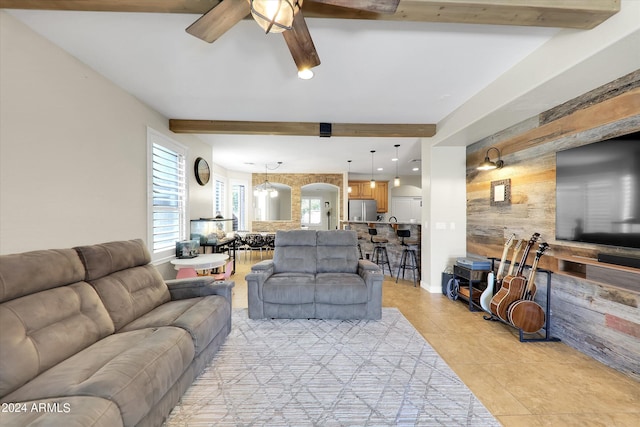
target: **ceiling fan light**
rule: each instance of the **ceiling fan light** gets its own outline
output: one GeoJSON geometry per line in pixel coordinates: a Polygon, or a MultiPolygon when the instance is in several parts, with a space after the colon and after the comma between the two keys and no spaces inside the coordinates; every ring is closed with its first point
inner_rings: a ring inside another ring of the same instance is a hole
{"type": "Polygon", "coordinates": [[[314,73],[313,72],[310,68],[305,68],[298,71],[298,77],[303,80],[308,80],[314,77],[314,73]]]}
{"type": "Polygon", "coordinates": [[[302,0],[251,0],[251,14],[254,19],[266,33],[280,33],[292,28],[294,17],[299,11],[302,4],[302,0]]]}

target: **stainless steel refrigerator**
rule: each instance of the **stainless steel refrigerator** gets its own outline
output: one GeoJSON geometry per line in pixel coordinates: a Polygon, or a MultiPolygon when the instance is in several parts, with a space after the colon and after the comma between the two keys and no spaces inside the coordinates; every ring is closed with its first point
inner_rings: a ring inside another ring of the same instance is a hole
{"type": "Polygon", "coordinates": [[[349,200],[348,209],[348,215],[350,221],[377,221],[377,202],[374,200],[349,200]]]}

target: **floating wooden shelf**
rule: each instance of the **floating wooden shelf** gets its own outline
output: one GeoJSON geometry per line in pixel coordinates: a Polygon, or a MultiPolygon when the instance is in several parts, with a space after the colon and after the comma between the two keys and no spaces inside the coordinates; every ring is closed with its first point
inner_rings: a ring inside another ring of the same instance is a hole
{"type": "Polygon", "coordinates": [[[593,258],[570,256],[558,257],[558,274],[575,277],[595,282],[602,285],[619,287],[636,292],[640,292],[640,269],[600,262],[593,258]]]}

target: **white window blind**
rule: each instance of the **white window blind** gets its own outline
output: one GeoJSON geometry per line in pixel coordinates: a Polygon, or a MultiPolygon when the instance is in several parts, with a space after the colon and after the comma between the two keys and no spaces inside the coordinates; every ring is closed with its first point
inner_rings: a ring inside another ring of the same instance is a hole
{"type": "Polygon", "coordinates": [[[219,213],[225,217],[225,196],[226,198],[225,189],[225,182],[220,178],[215,178],[215,211],[216,215],[219,213]]]}
{"type": "Polygon", "coordinates": [[[234,184],[232,187],[232,212],[237,222],[236,226],[236,230],[247,230],[246,210],[246,186],[239,184],[234,184]]]}
{"type": "Polygon", "coordinates": [[[150,195],[151,227],[150,236],[152,251],[155,259],[172,256],[175,252],[175,242],[186,239],[187,197],[186,172],[185,167],[186,149],[168,140],[164,140],[162,136],[150,133],[151,156],[150,167],[151,188],[150,195]]]}

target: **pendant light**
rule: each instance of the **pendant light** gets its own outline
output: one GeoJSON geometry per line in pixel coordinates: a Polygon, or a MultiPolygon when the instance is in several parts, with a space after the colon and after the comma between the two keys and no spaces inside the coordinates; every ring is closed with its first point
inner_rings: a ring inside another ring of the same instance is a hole
{"type": "MultiPolygon", "coordinates": [[[[350,165],[352,161],[353,160],[348,160],[348,171],[347,180],[349,180],[350,170],[350,165]]],[[[349,194],[350,193],[352,192],[352,187],[349,185],[347,190],[349,194]]]]}
{"type": "Polygon", "coordinates": [[[376,183],[374,179],[374,156],[375,150],[371,150],[372,166],[371,171],[371,175],[370,188],[374,189],[376,185],[376,183]]]}
{"type": "Polygon", "coordinates": [[[396,156],[394,160],[396,163],[396,175],[394,179],[394,187],[396,187],[400,186],[399,170],[399,166],[398,147],[400,146],[399,144],[395,144],[394,146],[396,149],[396,156]]]}
{"type": "MultiPolygon", "coordinates": [[[[269,182],[268,177],[268,164],[265,164],[265,178],[264,182],[255,187],[254,191],[254,195],[263,197],[267,196],[271,198],[275,198],[278,197],[278,192],[276,188],[269,182]]],[[[277,169],[283,162],[277,162],[277,166],[271,169],[273,170],[277,169]]]]}

